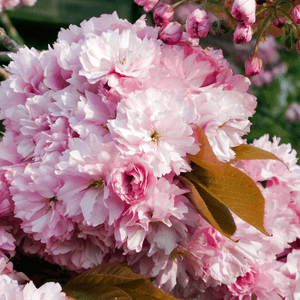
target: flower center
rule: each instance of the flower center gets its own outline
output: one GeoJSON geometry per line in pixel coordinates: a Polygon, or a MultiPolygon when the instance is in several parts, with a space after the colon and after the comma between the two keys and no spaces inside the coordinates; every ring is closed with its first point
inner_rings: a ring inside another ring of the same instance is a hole
{"type": "Polygon", "coordinates": [[[123,66],[126,61],[126,57],[124,56],[121,58],[119,55],[119,61],[123,66]]]}
{"type": "Polygon", "coordinates": [[[153,142],[158,145],[160,140],[161,140],[162,137],[161,136],[156,130],[152,130],[150,134],[151,140],[153,142]]]}
{"type": "Polygon", "coordinates": [[[46,202],[47,200],[47,208],[46,215],[50,209],[54,207],[50,204],[53,202],[56,203],[58,202],[58,198],[57,200],[56,196],[53,196],[53,197],[49,199],[45,199],[46,202]]]}
{"type": "Polygon", "coordinates": [[[93,181],[93,183],[89,185],[86,189],[87,190],[93,188],[102,190],[104,186],[104,184],[103,179],[101,179],[93,181]]]}

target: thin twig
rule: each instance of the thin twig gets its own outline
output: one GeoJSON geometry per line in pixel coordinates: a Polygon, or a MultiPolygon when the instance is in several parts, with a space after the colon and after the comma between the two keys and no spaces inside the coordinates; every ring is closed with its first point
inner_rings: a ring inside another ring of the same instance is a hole
{"type": "Polygon", "coordinates": [[[0,28],[0,43],[8,49],[9,51],[16,52],[18,51],[19,46],[14,40],[7,36],[7,35],[4,29],[2,28],[0,28]]]}
{"type": "Polygon", "coordinates": [[[0,81],[2,81],[8,78],[11,74],[8,72],[2,67],[0,67],[0,81]]]}
{"type": "Polygon", "coordinates": [[[7,12],[2,12],[0,15],[0,22],[7,33],[8,37],[9,36],[21,46],[25,45],[24,44],[24,41],[22,37],[21,37],[11,21],[9,17],[6,13],[7,12]]]}

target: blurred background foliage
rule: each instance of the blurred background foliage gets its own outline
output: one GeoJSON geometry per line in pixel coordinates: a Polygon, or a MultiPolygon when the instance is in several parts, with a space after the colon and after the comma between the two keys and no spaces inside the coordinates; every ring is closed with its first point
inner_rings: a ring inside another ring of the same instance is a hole
{"type": "MultiPolygon", "coordinates": [[[[143,9],[135,4],[133,0],[38,0],[35,6],[31,7],[24,7],[16,8],[6,13],[10,18],[28,47],[34,47],[39,50],[47,49],[57,38],[57,33],[62,28],[66,28],[71,24],[79,25],[84,19],[88,19],[92,17],[98,17],[104,13],[118,12],[119,17],[127,19],[131,22],[135,22],[144,12],[143,9]]],[[[280,137],[282,142],[287,143],[291,143],[293,148],[300,152],[300,122],[291,122],[286,119],[285,112],[291,103],[300,103],[300,61],[299,54],[295,51],[282,51],[280,54],[282,60],[288,64],[288,69],[286,73],[280,75],[272,81],[270,85],[258,88],[252,87],[252,92],[257,96],[258,100],[257,112],[251,119],[252,124],[251,131],[246,138],[250,142],[267,133],[272,137],[275,136],[280,137]]],[[[243,74],[244,70],[239,70],[243,74]]]]}
{"type": "Polygon", "coordinates": [[[292,122],[288,121],[285,115],[287,109],[292,103],[296,103],[300,104],[300,58],[298,52],[294,50],[295,51],[281,51],[280,54],[282,60],[288,64],[287,73],[281,74],[272,81],[270,85],[258,88],[252,87],[253,93],[257,96],[258,104],[255,115],[251,119],[252,123],[251,130],[247,137],[248,142],[251,142],[266,133],[268,133],[271,137],[276,136],[281,138],[281,142],[286,143],[291,143],[292,147],[297,150],[298,154],[300,153],[300,121],[296,122],[292,122]]]}

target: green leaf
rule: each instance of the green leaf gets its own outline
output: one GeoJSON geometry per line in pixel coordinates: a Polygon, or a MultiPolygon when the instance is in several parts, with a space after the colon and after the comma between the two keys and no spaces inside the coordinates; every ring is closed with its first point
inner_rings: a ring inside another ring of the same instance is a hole
{"type": "Polygon", "coordinates": [[[116,299],[121,300],[139,300],[143,299],[158,300],[173,300],[178,299],[165,294],[154,286],[150,281],[148,276],[143,276],[135,273],[129,268],[122,264],[114,263],[108,263],[90,269],[70,281],[63,287],[63,291],[69,296],[79,300],[112,300],[116,299]]]}
{"type": "Polygon", "coordinates": [[[228,208],[211,195],[204,189],[199,185],[193,181],[194,177],[195,176],[191,173],[184,174],[187,178],[180,176],[179,177],[184,187],[191,191],[186,195],[188,199],[192,202],[194,206],[204,219],[210,223],[214,228],[220,232],[225,236],[231,239],[231,236],[236,232],[236,226],[232,216],[228,208]]]}

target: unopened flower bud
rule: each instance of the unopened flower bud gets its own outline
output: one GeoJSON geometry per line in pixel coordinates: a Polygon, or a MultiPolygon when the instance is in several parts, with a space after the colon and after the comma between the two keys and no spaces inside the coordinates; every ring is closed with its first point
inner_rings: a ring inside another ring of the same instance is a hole
{"type": "Polygon", "coordinates": [[[247,60],[245,64],[245,72],[246,76],[252,76],[256,75],[260,73],[262,68],[262,61],[257,54],[253,54],[255,55],[251,55],[247,60]]]}
{"type": "Polygon", "coordinates": [[[159,25],[163,25],[167,23],[173,18],[174,12],[173,8],[169,5],[165,4],[165,5],[160,6],[155,9],[153,15],[153,17],[155,24],[159,25]]]}
{"type": "Polygon", "coordinates": [[[193,38],[203,37],[207,36],[209,29],[209,19],[206,12],[204,10],[196,9],[187,17],[186,24],[186,30],[190,37],[193,38]]]}
{"type": "Polygon", "coordinates": [[[182,35],[182,25],[177,22],[170,22],[165,25],[162,28],[159,34],[159,36],[160,40],[164,42],[166,44],[173,45],[171,44],[176,44],[181,39],[182,35]]]}
{"type": "Polygon", "coordinates": [[[233,5],[231,11],[231,15],[236,19],[240,21],[245,21],[243,22],[247,25],[253,25],[255,22],[256,16],[255,18],[256,6],[256,1],[254,0],[234,0],[233,5]]]}
{"type": "Polygon", "coordinates": [[[253,32],[252,28],[250,25],[246,25],[243,23],[239,23],[236,27],[235,31],[234,32],[234,42],[237,44],[241,44],[250,42],[252,38],[253,32]]]}
{"type": "Polygon", "coordinates": [[[154,6],[161,0],[134,0],[135,3],[141,6],[143,6],[143,8],[145,12],[149,12],[150,10],[154,8],[154,6]]]}
{"type": "Polygon", "coordinates": [[[285,19],[281,16],[276,16],[273,20],[273,22],[274,26],[278,28],[282,28],[285,24],[285,19]]]}
{"type": "Polygon", "coordinates": [[[294,7],[291,12],[291,16],[294,22],[299,25],[300,23],[300,5],[298,5],[294,7]]]}

